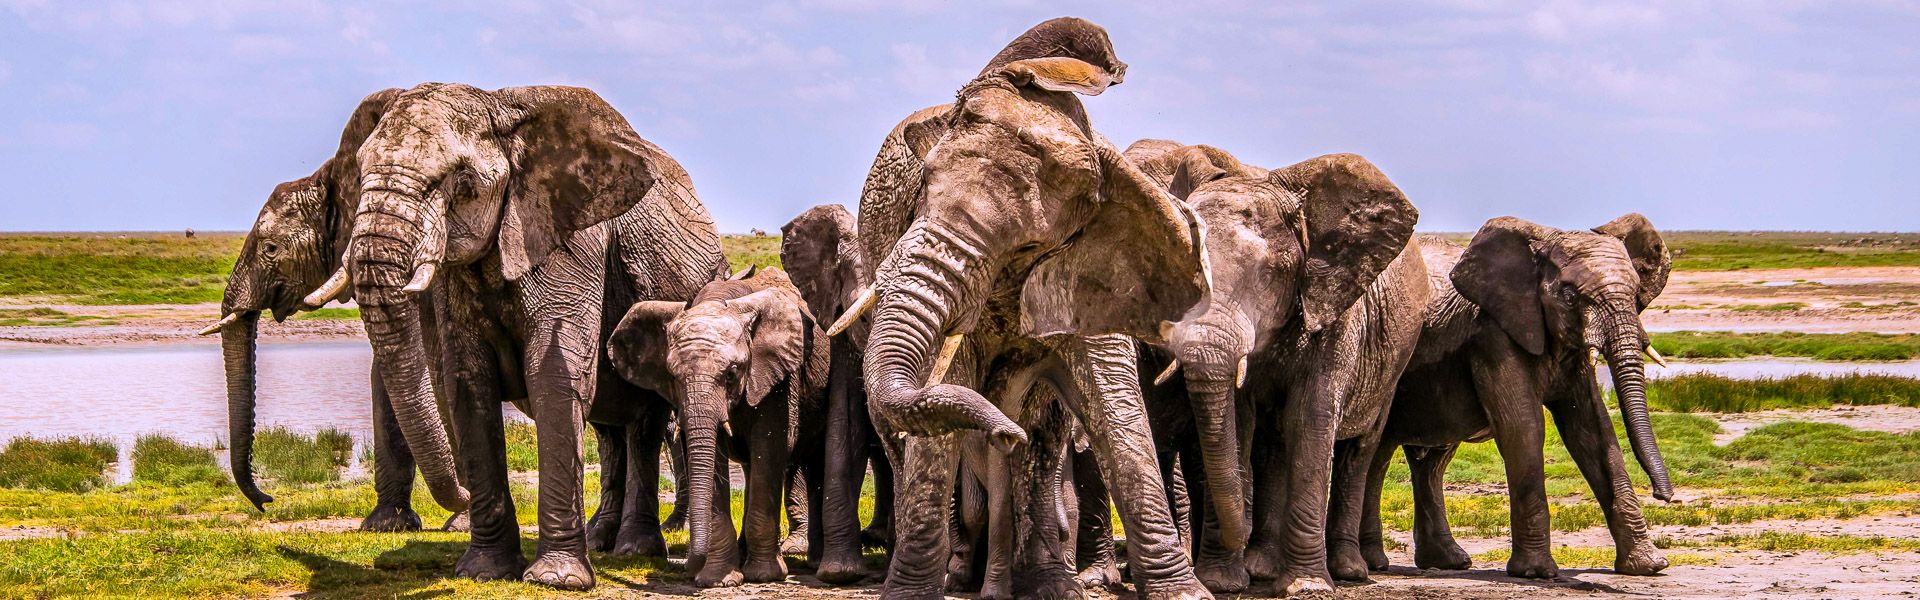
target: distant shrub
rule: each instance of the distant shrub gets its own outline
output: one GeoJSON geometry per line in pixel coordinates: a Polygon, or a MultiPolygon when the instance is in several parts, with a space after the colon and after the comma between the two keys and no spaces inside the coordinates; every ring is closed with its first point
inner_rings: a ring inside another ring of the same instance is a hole
{"type": "Polygon", "coordinates": [[[221,484],[229,480],[218,466],[212,448],[191,446],[165,435],[146,435],[137,439],[132,453],[133,467],[133,481],[166,485],[185,485],[197,483],[221,484]]]}
{"type": "Polygon", "coordinates": [[[117,459],[118,447],[110,440],[94,437],[72,437],[49,439],[19,437],[10,441],[0,453],[0,487],[10,487],[69,492],[83,492],[107,485],[106,467],[117,459]]]}

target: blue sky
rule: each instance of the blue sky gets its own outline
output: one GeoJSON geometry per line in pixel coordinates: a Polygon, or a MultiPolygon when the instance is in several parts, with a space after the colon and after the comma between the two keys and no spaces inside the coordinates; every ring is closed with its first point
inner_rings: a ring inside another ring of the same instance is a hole
{"type": "Polygon", "coordinates": [[[772,229],[817,203],[853,204],[880,138],[910,110],[946,101],[1005,42],[1037,21],[1060,15],[1084,16],[1106,27],[1129,70],[1126,83],[1086,102],[1096,128],[1121,145],[1145,136],[1213,144],[1269,168],[1330,152],[1362,152],[1393,178],[1422,210],[1422,230],[1471,230],[1490,217],[1509,214],[1564,227],[1597,225],[1629,210],[1645,213],[1663,228],[1920,230],[1920,1],[1526,2],[1459,0],[1414,3],[1292,2],[934,2],[915,0],[791,0],[670,4],[611,2],[264,2],[225,0],[102,3],[53,0],[0,1],[0,230],[229,230],[246,228],[274,183],[306,175],[331,153],[349,110],[371,90],[452,80],[489,88],[536,83],[591,86],[686,166],[723,230],[772,229]]]}

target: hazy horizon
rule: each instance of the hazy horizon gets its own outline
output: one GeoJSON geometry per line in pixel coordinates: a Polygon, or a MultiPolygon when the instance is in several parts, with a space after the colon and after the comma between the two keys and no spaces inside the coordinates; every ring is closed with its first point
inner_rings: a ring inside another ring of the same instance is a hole
{"type": "Polygon", "coordinates": [[[0,196],[0,231],[245,230],[274,184],[306,175],[332,153],[348,111],[370,91],[428,81],[461,81],[485,88],[535,84],[584,85],[597,91],[687,168],[723,231],[774,230],[811,204],[853,204],[879,141],[898,119],[917,108],[944,102],[1006,41],[1040,20],[1071,13],[1104,25],[1129,69],[1125,83],[1085,102],[1094,126],[1117,144],[1151,136],[1219,146],[1254,164],[1275,167],[1331,152],[1358,152],[1379,165],[1420,207],[1422,231],[1466,233],[1490,217],[1512,215],[1559,227],[1590,227],[1638,211],[1666,230],[1895,232],[1920,230],[1920,169],[1920,2],[1521,2],[1457,0],[1404,4],[1198,2],[1173,4],[812,0],[660,6],[594,0],[552,5],[523,1],[407,6],[397,12],[362,3],[122,2],[100,5],[24,0],[0,0],[0,172],[11,184],[0,196]]]}

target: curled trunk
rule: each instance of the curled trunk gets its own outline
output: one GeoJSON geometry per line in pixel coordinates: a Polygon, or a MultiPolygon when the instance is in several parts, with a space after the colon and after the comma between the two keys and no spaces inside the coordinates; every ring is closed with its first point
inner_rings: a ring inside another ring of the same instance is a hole
{"type": "Polygon", "coordinates": [[[222,351],[226,381],[229,416],[229,444],[231,469],[235,483],[246,498],[259,510],[264,511],[264,504],[274,501],[273,497],[261,491],[256,483],[251,463],[255,430],[257,333],[259,312],[247,311],[239,320],[222,328],[222,351]]]}
{"type": "Polygon", "coordinates": [[[1672,499],[1672,485],[1651,424],[1647,399],[1644,366],[1641,356],[1645,341],[1633,312],[1623,308],[1613,308],[1605,321],[1607,343],[1604,349],[1630,443],[1637,460],[1651,480],[1654,498],[1666,501],[1672,499]]]}

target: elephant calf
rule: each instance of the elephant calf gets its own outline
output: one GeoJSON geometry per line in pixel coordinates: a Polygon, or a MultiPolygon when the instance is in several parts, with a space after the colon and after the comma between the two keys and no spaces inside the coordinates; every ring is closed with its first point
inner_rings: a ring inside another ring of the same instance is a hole
{"type": "MultiPolygon", "coordinates": [[[[708,284],[690,302],[650,301],[634,304],[610,337],[608,355],[621,376],[638,386],[665,390],[679,405],[679,422],[687,458],[690,537],[688,567],[701,587],[782,581],[788,572],[781,556],[780,518],[791,458],[806,461],[799,465],[808,482],[824,482],[825,447],[823,398],[829,358],[827,339],[788,276],[776,267],[708,284]],[[745,467],[747,480],[743,563],[732,526],[723,451],[745,467]]],[[[814,484],[811,500],[817,507],[821,486],[814,484]]]]}
{"type": "Polygon", "coordinates": [[[1564,442],[1601,506],[1616,544],[1616,572],[1652,575],[1668,566],[1652,543],[1596,379],[1596,358],[1609,366],[1633,450],[1651,480],[1655,498],[1671,499],[1671,484],[1649,421],[1642,352],[1652,353],[1639,314],[1663,289],[1672,265],[1662,239],[1644,217],[1631,213],[1592,230],[1560,230],[1509,217],[1488,221],[1464,250],[1441,239],[1421,239],[1435,295],[1413,358],[1399,383],[1384,434],[1369,471],[1361,549],[1371,569],[1388,566],[1381,545],[1378,500],[1393,449],[1405,446],[1415,493],[1415,563],[1422,568],[1467,568],[1471,560],[1451,537],[1442,496],[1445,469],[1460,442],[1496,439],[1504,462],[1511,499],[1512,547],[1509,575],[1547,579],[1559,573],[1550,553],[1548,506],[1543,469],[1543,404],[1552,415],[1564,442]]]}

